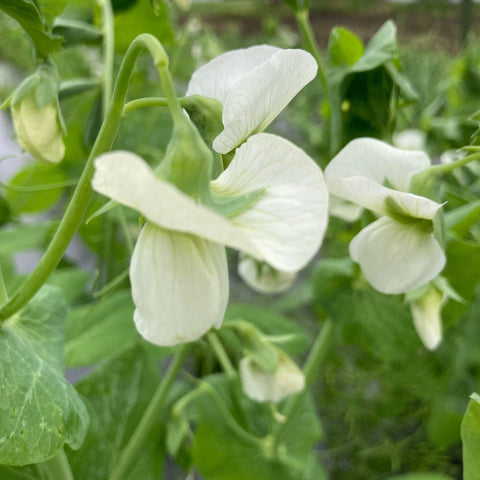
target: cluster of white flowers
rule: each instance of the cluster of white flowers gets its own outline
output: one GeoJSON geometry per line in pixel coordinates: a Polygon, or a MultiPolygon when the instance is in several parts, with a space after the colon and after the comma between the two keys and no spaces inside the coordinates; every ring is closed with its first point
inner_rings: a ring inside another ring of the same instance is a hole
{"type": "MultiPolygon", "coordinates": [[[[146,219],[133,252],[130,270],[133,297],[136,307],[134,318],[138,330],[145,339],[158,345],[172,345],[196,340],[212,327],[220,328],[229,297],[229,284],[225,245],[241,252],[239,272],[249,285],[261,292],[276,292],[289,287],[298,271],[308,263],[319,249],[327,227],[329,192],[343,211],[347,200],[351,219],[356,219],[364,207],[380,217],[360,232],[350,244],[350,256],[359,264],[367,280],[379,291],[392,294],[408,292],[432,280],[444,266],[445,256],[432,231],[432,219],[442,205],[408,192],[413,175],[429,167],[429,159],[421,152],[400,150],[374,139],[363,138],[352,141],[332,160],[325,172],[325,182],[320,168],[304,151],[279,136],[261,133],[301,89],[316,76],[317,66],[312,56],[301,50],[283,50],[268,46],[256,46],[223,54],[197,70],[189,83],[187,95],[200,95],[218,100],[223,106],[223,130],[213,141],[213,151],[234,156],[227,168],[210,182],[210,191],[219,198],[229,198],[261,192],[253,202],[235,214],[223,215],[200,203],[154,173],[144,160],[130,152],[114,151],[96,158],[93,186],[96,191],[140,212],[146,219]]],[[[240,364],[245,389],[252,398],[277,401],[287,394],[303,389],[303,376],[297,366],[284,359],[276,374],[267,374],[246,357],[240,364]],[[274,399],[264,390],[274,393],[274,399]]]]}

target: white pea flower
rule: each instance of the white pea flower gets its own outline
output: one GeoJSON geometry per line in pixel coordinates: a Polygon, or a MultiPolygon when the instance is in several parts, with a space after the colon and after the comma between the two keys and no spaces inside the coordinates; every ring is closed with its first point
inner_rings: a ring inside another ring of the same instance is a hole
{"type": "Polygon", "coordinates": [[[408,129],[398,132],[394,133],[392,138],[394,147],[404,150],[420,150],[424,151],[426,147],[426,136],[424,132],[420,130],[416,129],[408,129]]]}
{"type": "Polygon", "coordinates": [[[213,143],[214,150],[223,154],[230,152],[244,141],[252,134],[263,131],[289,103],[303,87],[315,77],[318,68],[315,60],[308,52],[297,49],[282,49],[266,45],[261,45],[243,49],[230,51],[217,57],[195,71],[189,83],[186,95],[200,95],[218,100],[223,106],[222,118],[224,129],[215,139],[213,143]]]}
{"type": "Polygon", "coordinates": [[[440,314],[444,299],[443,294],[433,286],[429,286],[428,290],[419,298],[409,304],[410,306],[415,329],[420,338],[427,349],[432,350],[436,349],[442,341],[442,331],[441,314],[440,314]]]}
{"type": "Polygon", "coordinates": [[[350,244],[350,255],[360,266],[365,277],[374,288],[383,293],[394,294],[404,293],[415,289],[428,282],[438,275],[445,265],[445,256],[441,247],[432,234],[433,228],[432,220],[441,205],[427,198],[409,193],[409,188],[412,176],[430,167],[430,161],[424,152],[416,151],[406,151],[395,148],[381,141],[369,138],[361,138],[352,141],[336,155],[325,170],[325,178],[329,192],[372,211],[380,217],[357,234],[350,244]]]}
{"type": "Polygon", "coordinates": [[[279,350],[279,357],[277,367],[273,373],[266,372],[249,357],[244,357],[239,364],[239,369],[243,391],[249,397],[259,402],[277,402],[289,395],[302,391],[305,387],[305,377],[302,371],[286,354],[279,350]]]}
{"type": "Polygon", "coordinates": [[[141,158],[130,152],[118,151],[102,155],[95,160],[96,171],[92,184],[95,190],[122,204],[140,211],[147,221],[139,236],[131,262],[130,271],[132,294],[136,307],[134,318],[139,333],[149,341],[161,345],[172,345],[195,340],[213,326],[218,328],[222,322],[228,299],[228,284],[227,265],[224,245],[237,249],[282,271],[291,272],[297,271],[307,264],[320,247],[328,220],[328,197],[321,170],[305,152],[283,138],[269,134],[258,134],[253,136],[239,148],[227,169],[211,183],[211,190],[218,196],[229,197],[263,191],[256,201],[238,213],[224,217],[197,202],[172,185],[158,178],[141,158]]]}
{"type": "Polygon", "coordinates": [[[296,276],[296,272],[280,271],[273,268],[269,265],[263,262],[259,262],[250,256],[241,254],[239,259],[237,271],[239,275],[249,287],[259,293],[270,294],[280,293],[289,289],[295,280],[296,276]]]}

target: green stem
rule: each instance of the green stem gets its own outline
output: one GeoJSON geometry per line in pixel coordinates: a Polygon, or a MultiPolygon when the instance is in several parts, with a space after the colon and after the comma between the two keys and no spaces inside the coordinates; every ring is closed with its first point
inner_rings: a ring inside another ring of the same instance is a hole
{"type": "Polygon", "coordinates": [[[75,480],[69,464],[68,459],[64,451],[65,450],[61,450],[58,455],[50,460],[38,465],[41,469],[46,475],[49,480],[75,480]]]}
{"type": "Polygon", "coordinates": [[[222,368],[229,377],[233,377],[236,376],[236,371],[228,356],[228,355],[219,339],[217,334],[212,331],[207,334],[207,338],[222,368]]]}
{"type": "Polygon", "coordinates": [[[304,365],[303,370],[305,377],[305,391],[292,396],[288,400],[282,413],[286,417],[286,421],[282,423],[277,423],[273,430],[272,434],[274,438],[274,451],[277,452],[281,440],[290,423],[295,416],[302,403],[305,393],[311,385],[316,375],[320,365],[324,358],[328,350],[332,336],[333,330],[333,324],[331,320],[327,319],[319,333],[304,365]]]}
{"type": "Polygon", "coordinates": [[[324,67],[319,51],[318,45],[313,34],[309,18],[309,12],[307,8],[296,12],[295,16],[298,25],[302,33],[307,49],[314,57],[318,65],[318,75],[320,79],[325,96],[328,96],[328,85],[324,67]]]}
{"type": "Polygon", "coordinates": [[[157,421],[160,415],[167,395],[173,383],[183,364],[189,349],[189,344],[185,344],[177,352],[165,375],[159,385],[141,419],[129,441],[121,453],[117,462],[108,480],[121,480],[125,478],[128,469],[132,462],[136,457],[144,442],[151,432],[157,421]]]}
{"type": "Polygon", "coordinates": [[[159,106],[164,107],[168,106],[167,99],[162,97],[146,97],[144,98],[136,99],[129,102],[125,104],[124,109],[124,115],[128,115],[130,113],[135,110],[146,107],[159,106]]]}
{"type": "Polygon", "coordinates": [[[30,186],[16,186],[7,184],[0,181],[0,187],[8,191],[16,192],[21,193],[29,193],[43,191],[47,191],[78,185],[78,179],[74,180],[69,180],[61,182],[42,185],[30,186]]]}
{"type": "Polygon", "coordinates": [[[446,173],[452,171],[457,168],[459,168],[472,162],[480,159],[480,151],[479,153],[475,153],[464,157],[451,163],[439,165],[435,165],[429,168],[427,171],[433,172],[446,173]]]}
{"type": "Polygon", "coordinates": [[[112,7],[110,0],[98,0],[102,11],[103,33],[103,39],[104,59],[105,67],[103,81],[103,115],[106,116],[112,95],[114,62],[114,24],[112,7]]]}
{"type": "Polygon", "coordinates": [[[43,285],[60,261],[73,236],[79,227],[92,196],[91,182],[94,171],[94,159],[111,148],[120,124],[131,75],[133,71],[137,57],[146,49],[151,53],[156,65],[168,65],[168,60],[162,46],[156,38],[148,34],[141,34],[130,45],[125,55],[120,68],[109,109],[88,159],[81,177],[65,213],[53,238],[44,255],[35,269],[20,289],[0,311],[0,321],[7,319],[25,305],[43,285]]]}

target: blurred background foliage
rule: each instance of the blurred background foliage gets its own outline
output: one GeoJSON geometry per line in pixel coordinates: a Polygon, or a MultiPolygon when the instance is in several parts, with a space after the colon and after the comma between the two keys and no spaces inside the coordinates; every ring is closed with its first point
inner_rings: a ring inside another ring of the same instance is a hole
{"type": "MultiPolygon", "coordinates": [[[[407,472],[433,472],[462,478],[460,424],[471,393],[480,389],[480,295],[480,224],[476,210],[468,226],[448,238],[448,262],[444,275],[465,303],[449,301],[443,310],[444,342],[436,352],[426,351],[414,332],[409,308],[401,296],[387,296],[371,290],[348,257],[348,243],[367,221],[367,212],[352,224],[333,217],[320,256],[300,275],[290,292],[272,297],[256,295],[239,281],[232,263],[231,304],[226,318],[248,320],[267,334],[289,333],[297,342],[283,348],[302,360],[309,342],[327,316],[334,320],[334,338],[303,415],[311,427],[300,448],[315,446],[315,463],[310,470],[312,479],[328,478],[345,480],[384,479],[407,472]]],[[[395,132],[416,128],[425,133],[425,149],[436,162],[443,152],[476,142],[477,112],[480,107],[480,40],[477,36],[477,4],[427,0],[406,3],[371,0],[311,0],[310,19],[327,67],[331,107],[327,105],[319,81],[313,81],[269,128],[299,144],[322,166],[350,139],[364,134],[390,141],[395,132]],[[382,62],[371,58],[372,49],[383,53],[382,62]],[[371,39],[383,27],[383,38],[371,39]],[[392,18],[398,27],[398,39],[394,24],[384,24],[392,18]]],[[[78,232],[84,249],[82,259],[67,257],[49,282],[61,286],[71,304],[66,333],[67,367],[78,368],[102,362],[101,368],[79,382],[78,389],[87,401],[91,415],[101,417],[104,407],[122,415],[127,407],[119,400],[105,407],[101,388],[120,396],[128,391],[138,399],[123,427],[129,432],[149,396],[156,372],[152,364],[170,351],[144,346],[131,323],[132,304],[128,291],[127,269],[138,222],[138,214],[120,206],[102,215],[91,218],[78,232]],[[98,258],[98,269],[86,273],[84,258],[98,258]],[[123,385],[110,385],[112,371],[126,380],[123,385]],[[82,318],[82,331],[75,327],[82,318]]],[[[64,85],[60,99],[67,132],[65,161],[47,166],[25,161],[1,190],[0,222],[7,227],[0,232],[0,262],[13,292],[23,277],[16,269],[11,254],[45,247],[84,164],[101,122],[101,53],[99,40],[93,32],[90,46],[71,43],[52,55],[64,85]],[[93,83],[72,95],[66,81],[88,78],[93,83]],[[35,226],[25,223],[25,215],[37,215],[35,226]]],[[[286,48],[304,45],[289,6],[278,1],[191,1],[114,0],[116,67],[132,38],[147,30],[165,43],[179,94],[185,92],[190,75],[197,67],[226,50],[264,43],[286,48]]],[[[195,462],[208,479],[246,478],[257,459],[251,448],[235,445],[227,427],[208,420],[216,411],[208,401],[198,407],[203,427],[196,430],[193,450],[185,439],[160,448],[176,455],[176,461],[151,463],[148,451],[136,467],[141,478],[154,478],[165,467],[172,478],[185,478],[180,468],[195,462]],[[249,458],[236,478],[211,469],[207,452],[225,445],[224,463],[235,447],[249,458]]],[[[167,112],[159,108],[137,110],[124,120],[114,147],[133,151],[150,161],[162,158],[172,130],[167,112]]],[[[19,82],[36,68],[31,44],[15,20],[0,14],[0,30],[5,41],[0,42],[0,98],[5,99],[19,82]]],[[[447,178],[441,188],[450,210],[479,198],[479,169],[473,168],[447,178]]],[[[101,14],[93,0],[69,0],[57,4],[62,18],[86,22],[99,29],[101,14]]],[[[226,395],[231,388],[212,356],[199,344],[193,370],[226,395]]],[[[130,97],[163,95],[148,58],[142,58],[131,82],[130,97]]],[[[102,429],[88,433],[87,447],[68,455],[77,478],[102,478],[86,471],[100,459],[84,456],[89,442],[97,442],[102,429]]],[[[244,408],[252,414],[252,430],[265,431],[265,412],[252,402],[244,408]]],[[[284,478],[277,464],[257,473],[251,478],[284,478]]],[[[221,337],[233,358],[240,358],[234,337],[222,331],[221,337]]],[[[97,195],[86,217],[93,215],[106,201],[97,195]]],[[[103,439],[105,457],[113,458],[111,440],[103,439]]],[[[44,9],[56,2],[38,0],[44,9]]],[[[195,414],[186,410],[185,419],[195,414]]]]}

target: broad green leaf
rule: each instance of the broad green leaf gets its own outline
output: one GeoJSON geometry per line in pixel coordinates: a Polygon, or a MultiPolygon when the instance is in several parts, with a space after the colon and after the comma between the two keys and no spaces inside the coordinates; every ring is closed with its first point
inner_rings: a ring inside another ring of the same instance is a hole
{"type": "Polygon", "coordinates": [[[55,456],[66,443],[73,448],[79,448],[83,442],[88,425],[88,416],[85,406],[73,387],[64,379],[64,352],[63,347],[66,304],[61,292],[57,287],[44,286],[25,308],[4,322],[0,331],[0,433],[0,464],[15,465],[23,465],[45,461],[55,456]]]}
{"type": "Polygon", "coordinates": [[[332,29],[329,39],[328,48],[328,60],[331,65],[336,66],[352,65],[360,59],[364,52],[364,47],[362,41],[351,31],[345,28],[340,27],[336,27],[332,29]]]}
{"type": "Polygon", "coordinates": [[[231,321],[242,320],[249,322],[260,329],[268,338],[273,343],[275,343],[290,355],[295,355],[305,350],[308,346],[308,338],[305,330],[296,323],[289,319],[270,310],[259,308],[253,305],[241,304],[234,304],[229,306],[225,315],[225,324],[231,321]]]}
{"type": "MultiPolygon", "coordinates": [[[[10,0],[0,0],[0,8],[16,20],[23,27],[30,37],[39,56],[45,57],[52,52],[61,49],[61,38],[50,34],[46,29],[42,19],[42,14],[39,10],[34,0],[16,0],[13,2],[10,0]]],[[[48,0],[49,4],[57,3],[61,5],[64,1],[55,2],[52,0],[48,0]]]]}
{"type": "Polygon", "coordinates": [[[67,268],[57,269],[50,277],[47,282],[51,285],[54,285],[62,289],[65,299],[71,304],[83,296],[85,292],[87,284],[90,279],[90,273],[75,267],[69,267],[67,268]]]}
{"type": "Polygon", "coordinates": [[[142,33],[150,33],[159,39],[163,44],[173,40],[173,34],[169,20],[166,6],[162,1],[159,5],[158,14],[155,14],[152,6],[149,0],[138,0],[132,7],[121,11],[115,15],[114,23],[115,45],[117,50],[121,52],[125,51],[136,36],[142,33]]]}
{"type": "Polygon", "coordinates": [[[66,6],[68,0],[37,0],[41,7],[43,13],[46,17],[49,22],[50,22],[62,13],[66,6]]]}
{"type": "MultiPolygon", "coordinates": [[[[67,452],[75,479],[105,480],[118,460],[121,450],[129,440],[150,401],[159,382],[158,368],[147,352],[139,346],[128,350],[110,359],[76,385],[86,404],[91,418],[91,423],[85,442],[80,450],[67,452]]],[[[164,453],[159,441],[159,428],[155,428],[153,435],[147,440],[138,453],[126,480],[156,480],[162,477],[164,453]]],[[[157,418],[160,427],[162,418],[157,418]]]]}
{"type": "Polygon", "coordinates": [[[461,431],[463,456],[464,480],[480,480],[480,396],[474,392],[471,396],[466,413],[462,422],[461,431]]]}
{"type": "Polygon", "coordinates": [[[67,318],[66,342],[65,348],[67,366],[76,367],[93,364],[131,346],[140,340],[133,321],[134,304],[131,299],[130,290],[122,290],[114,293],[110,296],[90,305],[72,308],[67,318]]]}
{"type": "Polygon", "coordinates": [[[13,187],[32,187],[31,190],[35,187],[39,187],[38,191],[15,191],[11,190],[7,191],[7,198],[14,214],[38,212],[43,210],[51,206],[58,201],[65,189],[64,182],[68,179],[62,169],[56,165],[47,165],[35,163],[29,165],[24,169],[15,175],[9,182],[13,187]],[[53,187],[47,189],[48,185],[53,187]]]}
{"type": "Polygon", "coordinates": [[[12,226],[8,228],[3,227],[0,231],[0,251],[2,255],[6,255],[25,250],[38,248],[43,246],[49,234],[52,230],[54,224],[50,223],[23,224],[12,226]]]}

